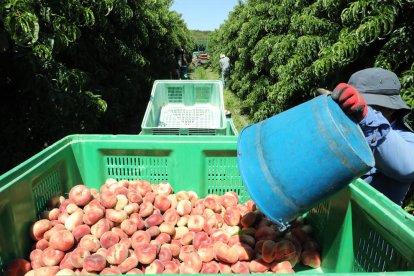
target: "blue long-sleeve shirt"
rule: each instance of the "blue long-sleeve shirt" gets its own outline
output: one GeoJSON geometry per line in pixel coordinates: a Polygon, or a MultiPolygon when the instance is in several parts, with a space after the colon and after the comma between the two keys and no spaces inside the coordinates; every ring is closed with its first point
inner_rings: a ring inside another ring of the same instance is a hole
{"type": "Polygon", "coordinates": [[[414,181],[414,133],[410,131],[399,121],[395,121],[391,123],[379,112],[368,106],[368,112],[366,116],[360,123],[361,128],[373,152],[375,160],[375,166],[362,178],[397,204],[402,205],[404,199],[411,185],[414,181]]]}

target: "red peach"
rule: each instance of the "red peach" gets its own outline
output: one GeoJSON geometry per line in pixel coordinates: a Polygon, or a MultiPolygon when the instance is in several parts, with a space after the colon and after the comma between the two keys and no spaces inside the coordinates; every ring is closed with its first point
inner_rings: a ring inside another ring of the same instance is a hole
{"type": "Polygon", "coordinates": [[[274,249],[276,248],[276,244],[274,241],[270,240],[265,240],[262,247],[262,260],[268,263],[272,263],[273,262],[275,258],[276,252],[274,249]]]}
{"type": "Polygon", "coordinates": [[[43,234],[43,238],[47,240],[48,241],[49,241],[53,233],[54,233],[61,230],[66,230],[65,226],[62,224],[57,224],[55,225],[50,229],[43,234]]]}
{"type": "Polygon", "coordinates": [[[109,220],[115,223],[122,223],[123,220],[127,219],[128,215],[127,214],[124,210],[106,209],[105,217],[109,220]]]}
{"type": "Polygon", "coordinates": [[[277,236],[278,236],[275,230],[268,226],[264,226],[257,228],[255,235],[255,237],[256,241],[265,240],[276,240],[277,236]]]}
{"type": "Polygon", "coordinates": [[[180,274],[196,274],[200,272],[202,267],[202,262],[198,254],[194,252],[190,253],[189,252],[189,256],[180,264],[180,274]]]}
{"type": "Polygon", "coordinates": [[[122,262],[122,263],[118,265],[118,269],[119,269],[121,273],[125,273],[132,270],[132,269],[136,268],[138,264],[138,259],[134,256],[136,255],[132,255],[128,257],[122,262]]]}
{"type": "Polygon", "coordinates": [[[124,208],[128,203],[128,199],[126,195],[122,194],[118,194],[116,195],[117,201],[117,202],[114,208],[116,210],[123,210],[124,208]]]}
{"type": "Polygon", "coordinates": [[[123,231],[129,236],[133,235],[137,230],[137,224],[132,221],[133,220],[127,219],[123,221],[120,226],[123,231]]]}
{"type": "Polygon", "coordinates": [[[88,272],[99,272],[103,270],[105,268],[106,264],[106,260],[102,255],[98,254],[93,254],[89,256],[87,256],[84,260],[84,264],[83,268],[88,272]]]}
{"type": "Polygon", "coordinates": [[[221,242],[225,243],[227,244],[230,238],[229,234],[224,231],[220,229],[214,229],[210,235],[214,243],[221,242]]]}
{"type": "Polygon", "coordinates": [[[301,257],[300,257],[303,264],[309,266],[313,268],[319,268],[321,264],[321,260],[319,252],[310,250],[306,250],[301,253],[301,257]]]}
{"type": "Polygon", "coordinates": [[[160,233],[155,239],[155,240],[160,242],[161,245],[167,243],[169,243],[171,240],[171,236],[166,233],[160,233]]]}
{"type": "Polygon", "coordinates": [[[90,252],[96,252],[101,246],[101,245],[98,238],[92,235],[88,234],[81,238],[81,239],[79,242],[78,246],[85,249],[90,252]]]}
{"type": "Polygon", "coordinates": [[[171,204],[170,210],[171,209],[176,210],[177,204],[178,206],[178,201],[175,194],[171,194],[166,197],[169,199],[169,200],[171,204]]]}
{"type": "Polygon", "coordinates": [[[219,262],[218,265],[219,263],[220,273],[223,274],[232,274],[231,266],[229,264],[225,263],[223,263],[219,262]]]}
{"type": "Polygon", "coordinates": [[[83,210],[80,209],[69,215],[65,222],[65,228],[70,231],[72,231],[75,227],[80,225],[83,224],[83,210]]]}
{"type": "Polygon", "coordinates": [[[74,267],[71,261],[71,256],[73,252],[72,250],[71,252],[67,252],[59,264],[59,267],[61,270],[66,268],[72,270],[74,269],[74,267]]]}
{"type": "Polygon", "coordinates": [[[259,258],[259,259],[252,260],[249,264],[249,266],[250,272],[255,273],[263,273],[269,270],[270,266],[271,265],[262,260],[264,259],[259,258]]]}
{"type": "Polygon", "coordinates": [[[106,259],[109,264],[114,265],[118,265],[122,263],[128,256],[129,252],[127,247],[125,245],[121,244],[115,244],[109,248],[108,249],[106,259]]]}
{"type": "Polygon", "coordinates": [[[185,199],[180,201],[179,201],[177,205],[177,211],[180,216],[183,216],[187,214],[190,214],[192,209],[192,205],[190,201],[185,199]]]}
{"type": "MultiPolygon", "coordinates": [[[[110,266],[112,267],[107,267],[102,270],[99,274],[100,275],[117,275],[121,274],[121,273],[118,267],[114,266],[110,266]]],[[[82,272],[81,274],[83,274],[82,272]]]]}
{"type": "Polygon", "coordinates": [[[209,262],[213,260],[214,258],[214,252],[213,248],[214,248],[212,244],[201,244],[198,249],[197,252],[203,262],[209,262]]]}
{"type": "Polygon", "coordinates": [[[241,216],[239,210],[235,207],[230,207],[226,209],[224,214],[223,217],[225,223],[230,226],[235,226],[239,224],[240,222],[241,216]]]}
{"type": "Polygon", "coordinates": [[[73,187],[72,187],[69,193],[69,199],[73,202],[78,206],[85,206],[90,200],[91,202],[92,196],[90,190],[84,185],[77,185],[73,187]]]}
{"type": "Polygon", "coordinates": [[[142,180],[138,183],[137,187],[137,191],[144,197],[144,196],[152,191],[151,185],[148,181],[144,180],[142,180]]]}
{"type": "Polygon", "coordinates": [[[243,227],[249,227],[253,225],[256,221],[256,214],[253,212],[249,212],[242,216],[242,217],[240,222],[243,227]]]}
{"type": "Polygon", "coordinates": [[[92,234],[99,239],[102,235],[104,233],[110,230],[111,228],[109,219],[103,218],[98,221],[98,222],[91,226],[91,234],[92,234]]]}
{"type": "Polygon", "coordinates": [[[182,236],[181,240],[181,244],[183,245],[187,245],[192,244],[195,234],[194,232],[190,231],[186,233],[182,236]]]}
{"type": "Polygon", "coordinates": [[[159,227],[157,226],[152,226],[150,227],[145,231],[148,232],[151,237],[151,238],[155,238],[156,237],[161,233],[159,227]]]}
{"type": "Polygon", "coordinates": [[[66,200],[62,195],[56,194],[58,195],[51,196],[46,203],[46,206],[51,209],[54,208],[59,208],[62,203],[66,200]]]}
{"type": "Polygon", "coordinates": [[[158,256],[159,260],[164,262],[165,261],[169,261],[173,258],[171,248],[168,246],[164,246],[168,244],[163,244],[165,245],[162,245],[158,254],[158,256]]]}
{"type": "Polygon", "coordinates": [[[41,214],[41,218],[43,219],[54,220],[58,220],[59,214],[60,214],[60,210],[58,208],[54,208],[51,210],[43,211],[41,214]]]}
{"type": "Polygon", "coordinates": [[[149,244],[148,243],[144,244],[140,243],[142,244],[137,245],[134,252],[138,259],[139,263],[146,265],[151,263],[155,260],[157,253],[157,249],[155,245],[149,244]]]}
{"type": "Polygon", "coordinates": [[[141,216],[137,213],[132,213],[129,218],[133,223],[137,225],[137,229],[140,230],[144,229],[145,227],[144,221],[141,216]]]}
{"type": "Polygon", "coordinates": [[[249,263],[247,262],[239,261],[231,265],[231,271],[237,274],[250,274],[249,263]]]}
{"type": "MultiPolygon", "coordinates": [[[[171,250],[172,254],[172,255],[174,258],[178,257],[181,249],[181,244],[173,244],[174,240],[171,241],[171,244],[168,245],[171,250]]],[[[163,246],[167,245],[168,244],[164,244],[163,246]]],[[[178,242],[180,241],[176,240],[174,241],[178,241],[178,242]]]]}
{"type": "Polygon", "coordinates": [[[205,220],[204,219],[201,215],[190,215],[188,221],[187,225],[189,230],[194,232],[198,232],[202,231],[204,224],[205,220]]]}
{"type": "Polygon", "coordinates": [[[31,262],[32,269],[36,269],[36,268],[44,266],[44,264],[42,260],[43,251],[39,249],[36,249],[32,250],[29,257],[31,262]]]}
{"type": "Polygon", "coordinates": [[[182,261],[187,260],[190,254],[191,253],[196,252],[193,246],[194,245],[185,245],[181,247],[179,255],[179,259],[182,261]]]}
{"type": "Polygon", "coordinates": [[[27,276],[35,276],[39,275],[46,276],[54,276],[60,270],[59,267],[60,266],[52,266],[48,267],[41,267],[31,270],[24,275],[27,276]]]}
{"type": "Polygon", "coordinates": [[[137,213],[139,211],[139,207],[138,203],[131,203],[127,204],[124,208],[124,211],[129,215],[131,215],[133,213],[137,213]]]}
{"type": "Polygon", "coordinates": [[[134,268],[132,269],[125,273],[125,274],[130,275],[132,275],[143,274],[143,273],[140,269],[136,268],[134,268]]]}
{"type": "MultiPolygon", "coordinates": [[[[206,233],[211,234],[212,230],[216,228],[217,228],[217,220],[215,216],[208,216],[210,217],[205,217],[205,221],[203,227],[203,229],[206,233]]],[[[209,210],[211,209],[207,209],[205,210],[209,210]]]]}
{"type": "Polygon", "coordinates": [[[164,267],[164,271],[163,274],[178,274],[179,272],[179,266],[176,262],[172,261],[164,261],[163,263],[164,267]]]}
{"type": "Polygon", "coordinates": [[[209,197],[209,196],[204,199],[203,203],[206,209],[207,208],[213,210],[215,212],[219,212],[221,209],[221,207],[213,197],[209,197]]]}
{"type": "Polygon", "coordinates": [[[59,230],[52,234],[50,238],[50,247],[62,251],[67,251],[72,248],[75,242],[74,236],[73,235],[70,231],[66,230],[59,230]]]}
{"type": "MultiPolygon", "coordinates": [[[[205,209],[204,205],[198,205],[194,206],[190,213],[190,215],[203,215],[203,213],[205,209]]],[[[209,210],[208,208],[207,210],[209,210]]]]}
{"type": "Polygon", "coordinates": [[[152,263],[147,266],[145,270],[145,274],[162,274],[164,270],[164,266],[162,262],[161,261],[156,259],[152,263]]]}
{"type": "Polygon", "coordinates": [[[140,204],[140,206],[139,215],[143,218],[150,216],[153,213],[154,207],[152,203],[153,202],[145,201],[144,202],[140,204]]]}
{"type": "Polygon", "coordinates": [[[274,250],[274,260],[280,262],[282,261],[291,259],[295,257],[297,253],[296,248],[292,241],[288,240],[282,240],[278,242],[277,242],[273,250],[274,250]]]}
{"type": "Polygon", "coordinates": [[[165,233],[171,236],[173,236],[174,235],[176,230],[175,229],[174,224],[166,222],[163,222],[159,227],[161,233],[165,233]]]}
{"type": "Polygon", "coordinates": [[[135,249],[137,249],[140,244],[147,244],[150,242],[151,238],[150,234],[148,232],[141,230],[137,230],[131,237],[131,246],[135,249]]]}
{"type": "Polygon", "coordinates": [[[211,217],[212,217],[216,214],[215,213],[214,211],[210,209],[204,208],[203,212],[202,214],[205,219],[211,217]]]}
{"type": "Polygon", "coordinates": [[[33,248],[43,250],[47,248],[48,246],[49,248],[49,241],[43,238],[43,239],[40,240],[35,243],[35,247],[33,248]]]}
{"type": "Polygon", "coordinates": [[[105,248],[100,248],[94,253],[101,255],[106,259],[107,253],[108,250],[105,248]]]}
{"type": "Polygon", "coordinates": [[[232,245],[237,249],[238,255],[238,260],[241,261],[248,261],[252,260],[255,254],[254,250],[248,245],[242,243],[240,244],[232,245]]]}
{"type": "Polygon", "coordinates": [[[31,237],[36,241],[38,241],[43,238],[44,233],[50,229],[52,228],[52,226],[51,222],[47,219],[42,219],[37,221],[31,226],[30,233],[31,237]]]}
{"type": "Polygon", "coordinates": [[[189,232],[188,228],[184,226],[179,226],[175,228],[175,233],[172,238],[177,240],[181,239],[184,235],[185,234],[189,232]]]}
{"type": "Polygon", "coordinates": [[[232,207],[237,207],[237,201],[235,197],[227,194],[220,197],[220,199],[219,199],[222,206],[227,209],[227,208],[232,207]]]}
{"type": "Polygon", "coordinates": [[[86,225],[87,224],[83,224],[75,227],[72,231],[72,233],[76,242],[77,242],[84,236],[91,233],[91,229],[90,226],[86,225]]]}
{"type": "Polygon", "coordinates": [[[63,214],[62,211],[59,215],[58,220],[61,224],[65,224],[66,220],[69,216],[70,215],[65,212],[63,214]]]}
{"type": "Polygon", "coordinates": [[[77,247],[71,252],[69,260],[74,268],[83,268],[84,259],[89,256],[91,255],[90,252],[83,248],[79,247],[77,247]]]}
{"type": "Polygon", "coordinates": [[[116,195],[114,192],[107,190],[109,191],[102,192],[101,197],[101,201],[102,205],[106,208],[113,208],[116,206],[117,200],[116,195]]]}
{"type": "Polygon", "coordinates": [[[143,202],[142,196],[136,191],[134,190],[129,190],[127,194],[128,201],[131,203],[135,203],[140,204],[143,202]]]}
{"type": "Polygon", "coordinates": [[[256,205],[253,200],[250,199],[248,200],[243,204],[246,205],[248,207],[249,211],[255,211],[256,209],[256,205]]]}
{"type": "Polygon", "coordinates": [[[271,270],[277,274],[295,274],[295,272],[292,268],[291,263],[287,261],[284,261],[280,262],[275,262],[271,264],[271,270]]]}
{"type": "Polygon", "coordinates": [[[167,196],[171,194],[172,194],[173,190],[171,184],[167,182],[160,182],[157,190],[157,194],[167,196]]]}
{"type": "Polygon", "coordinates": [[[188,222],[189,216],[187,213],[186,215],[179,217],[179,218],[176,225],[179,226],[187,226],[188,222]]]}
{"type": "Polygon", "coordinates": [[[208,235],[206,232],[196,232],[193,239],[193,244],[195,249],[198,250],[198,249],[201,245],[208,244],[212,244],[212,240],[208,235]]]}
{"type": "Polygon", "coordinates": [[[128,188],[121,186],[122,187],[117,187],[114,189],[114,193],[117,195],[124,195],[126,197],[128,192],[128,188]]]}
{"type": "Polygon", "coordinates": [[[103,234],[100,238],[100,243],[103,248],[107,248],[107,249],[111,247],[119,242],[120,238],[117,234],[111,231],[110,231],[103,233],[103,234]]]}
{"type": "Polygon", "coordinates": [[[69,203],[66,208],[66,213],[70,214],[69,215],[74,213],[75,212],[79,210],[82,210],[79,206],[72,202],[73,203],[69,203]]]}
{"type": "Polygon", "coordinates": [[[150,192],[146,193],[143,197],[143,202],[151,202],[153,205],[155,197],[155,193],[153,192],[150,192]]]}
{"type": "Polygon", "coordinates": [[[163,218],[161,214],[152,214],[154,215],[150,215],[144,222],[145,226],[148,228],[152,226],[158,226],[163,222],[163,218]]]}
{"type": "Polygon", "coordinates": [[[217,260],[231,264],[236,263],[238,260],[238,255],[237,248],[233,247],[229,247],[229,246],[223,243],[218,243],[214,245],[214,252],[217,260]]]}
{"type": "Polygon", "coordinates": [[[62,268],[64,269],[60,269],[55,275],[56,276],[62,276],[71,275],[75,275],[75,273],[72,269],[66,268],[62,268]]]}
{"type": "Polygon", "coordinates": [[[170,223],[174,225],[176,225],[177,222],[180,217],[176,210],[172,209],[167,209],[163,215],[163,218],[165,222],[170,223]]]}
{"type": "Polygon", "coordinates": [[[51,248],[51,247],[47,248],[42,252],[42,261],[45,266],[55,266],[59,264],[63,258],[65,254],[63,251],[51,248]]]}
{"type": "Polygon", "coordinates": [[[180,191],[175,194],[177,199],[177,201],[185,200],[189,200],[190,199],[189,195],[187,191],[180,191]]]}
{"type": "Polygon", "coordinates": [[[85,211],[82,219],[84,223],[88,225],[92,225],[104,217],[105,211],[101,209],[95,208],[91,209],[88,209],[88,211],[85,211]]]}
{"type": "Polygon", "coordinates": [[[170,208],[171,207],[171,203],[167,196],[165,195],[161,195],[159,194],[155,196],[154,203],[154,207],[157,208],[163,212],[164,212],[170,208]]]}

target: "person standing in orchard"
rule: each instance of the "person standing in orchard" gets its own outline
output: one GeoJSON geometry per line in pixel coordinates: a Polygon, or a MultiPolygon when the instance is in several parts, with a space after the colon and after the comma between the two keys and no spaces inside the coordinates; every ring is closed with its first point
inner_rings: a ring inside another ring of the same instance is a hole
{"type": "Polygon", "coordinates": [[[339,83],[330,96],[337,102],[347,115],[359,124],[373,152],[376,166],[361,178],[367,182],[394,202],[401,206],[414,180],[414,134],[412,129],[403,122],[403,117],[411,112],[411,108],[400,97],[401,84],[396,74],[390,71],[380,68],[370,68],[354,72],[347,83],[339,83]]]}
{"type": "Polygon", "coordinates": [[[222,53],[220,56],[219,64],[221,72],[221,77],[223,85],[224,87],[226,84],[226,78],[228,77],[230,70],[230,59],[222,53]]]}

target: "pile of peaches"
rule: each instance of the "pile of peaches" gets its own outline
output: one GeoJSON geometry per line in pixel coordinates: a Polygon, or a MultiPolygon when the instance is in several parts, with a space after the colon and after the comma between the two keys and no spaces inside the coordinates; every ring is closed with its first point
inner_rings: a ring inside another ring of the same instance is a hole
{"type": "Polygon", "coordinates": [[[237,194],[231,191],[221,195],[210,194],[201,199],[194,191],[181,191],[174,193],[171,184],[164,182],[154,185],[144,180],[122,180],[108,179],[99,190],[82,185],[76,185],[71,189],[67,198],[60,196],[54,197],[48,202],[49,210],[42,213],[42,218],[34,223],[29,232],[35,242],[30,255],[30,261],[21,258],[13,260],[6,269],[7,275],[47,275],[108,274],[221,274],[276,273],[295,273],[293,268],[299,263],[314,268],[320,267],[320,248],[312,236],[312,227],[302,218],[297,218],[285,232],[280,232],[278,226],[266,218],[251,199],[241,205],[237,194]]]}

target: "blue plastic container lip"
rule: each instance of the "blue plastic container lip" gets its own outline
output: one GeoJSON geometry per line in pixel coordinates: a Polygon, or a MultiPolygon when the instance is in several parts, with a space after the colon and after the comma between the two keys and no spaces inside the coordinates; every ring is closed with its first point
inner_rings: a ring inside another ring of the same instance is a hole
{"type": "MultiPolygon", "coordinates": [[[[364,134],[358,125],[355,123],[357,131],[346,131],[346,126],[334,119],[335,115],[345,117],[348,119],[341,109],[339,107],[336,102],[331,99],[329,95],[321,95],[321,99],[329,114],[328,118],[331,122],[330,123],[336,129],[333,129],[344,141],[347,145],[349,151],[354,153],[356,158],[370,167],[375,166],[375,161],[373,157],[372,152],[365,140],[364,134]],[[349,140],[357,141],[356,145],[351,144],[349,140]],[[359,148],[363,150],[358,151],[354,148],[359,148]]],[[[254,184],[255,179],[249,179],[248,174],[243,169],[245,165],[249,165],[249,160],[247,160],[241,156],[243,152],[241,149],[243,145],[241,141],[243,137],[244,132],[254,125],[250,125],[243,128],[240,133],[238,140],[237,148],[239,171],[242,180],[245,188],[252,199],[257,205],[260,211],[264,213],[266,217],[278,225],[281,231],[285,230],[289,225],[289,221],[277,217],[267,210],[266,206],[261,206],[264,204],[260,198],[261,194],[254,191],[254,184]]],[[[300,208],[296,206],[287,199],[285,202],[290,206],[287,207],[300,211],[300,208]]],[[[266,164],[264,164],[262,173],[266,179],[266,175],[270,173],[266,164]]],[[[260,138],[260,131],[257,131],[257,137],[260,138]]],[[[256,153],[260,151],[260,147],[257,147],[256,153]]],[[[260,160],[259,164],[262,164],[264,160],[260,160]]],[[[256,127],[260,130],[261,125],[256,127]]],[[[277,204],[276,199],[274,204],[277,204]]]]}

